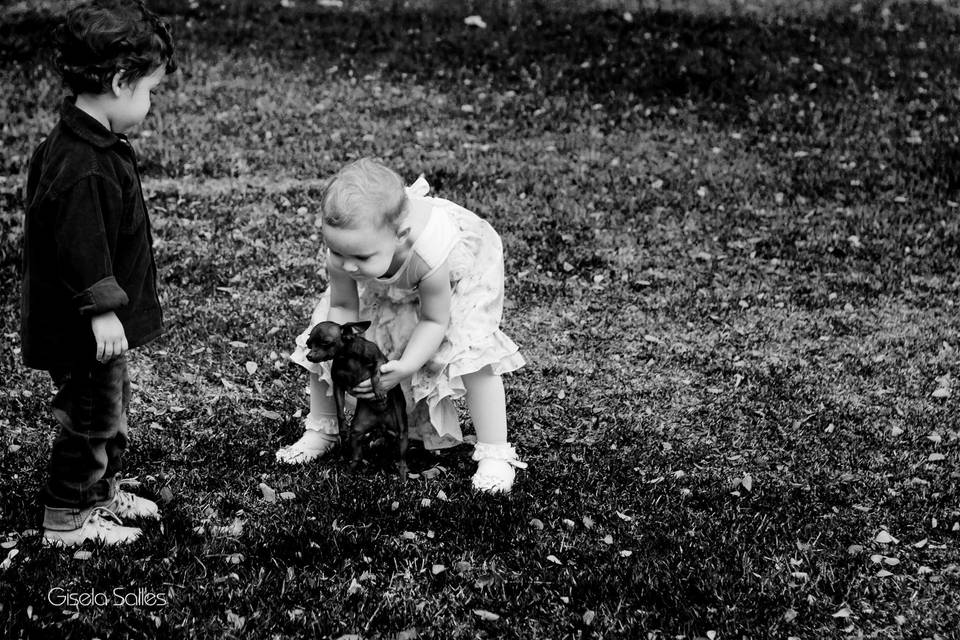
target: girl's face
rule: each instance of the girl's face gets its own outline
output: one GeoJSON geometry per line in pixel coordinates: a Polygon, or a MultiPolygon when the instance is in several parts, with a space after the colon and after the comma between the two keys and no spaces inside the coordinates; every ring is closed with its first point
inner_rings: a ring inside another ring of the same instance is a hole
{"type": "Polygon", "coordinates": [[[161,66],[152,73],[132,82],[122,81],[116,84],[117,88],[116,98],[109,118],[112,131],[121,133],[141,123],[145,118],[151,106],[151,92],[158,86],[165,76],[165,67],[161,66]]]}
{"type": "Polygon", "coordinates": [[[324,227],[323,232],[324,240],[329,250],[329,257],[334,266],[344,271],[352,278],[357,281],[383,277],[389,273],[394,264],[398,248],[402,241],[399,235],[389,226],[385,225],[378,228],[371,224],[365,224],[355,228],[344,228],[324,227]]]}

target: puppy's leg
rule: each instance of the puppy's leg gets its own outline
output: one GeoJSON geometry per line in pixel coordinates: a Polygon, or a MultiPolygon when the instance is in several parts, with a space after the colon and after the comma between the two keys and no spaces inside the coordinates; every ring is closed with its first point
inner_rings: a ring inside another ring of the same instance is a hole
{"type": "Polygon", "coordinates": [[[374,394],[378,402],[383,403],[387,396],[387,395],[382,386],[381,381],[381,375],[379,371],[379,367],[377,364],[374,368],[371,374],[371,386],[374,394]]]}
{"type": "Polygon", "coordinates": [[[352,470],[358,466],[362,458],[362,438],[370,429],[376,426],[377,422],[377,415],[371,408],[368,402],[362,401],[358,401],[352,422],[350,428],[351,433],[350,437],[352,452],[351,462],[350,466],[352,470]]]}
{"type": "Polygon", "coordinates": [[[408,420],[406,410],[406,401],[403,393],[398,386],[396,389],[392,390],[390,396],[394,419],[399,437],[399,457],[398,470],[401,482],[405,482],[408,478],[408,468],[406,458],[408,446],[408,420]]]}
{"type": "Polygon", "coordinates": [[[334,390],[333,394],[337,413],[337,419],[338,429],[341,438],[341,442],[345,442],[345,435],[347,431],[347,426],[344,406],[345,400],[344,396],[345,390],[338,384],[334,382],[334,390]]]}

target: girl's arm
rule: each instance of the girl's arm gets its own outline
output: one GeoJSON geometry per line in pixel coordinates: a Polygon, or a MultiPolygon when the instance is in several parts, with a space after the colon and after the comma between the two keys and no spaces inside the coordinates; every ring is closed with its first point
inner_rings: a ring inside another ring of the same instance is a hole
{"type": "MultiPolygon", "coordinates": [[[[451,291],[448,266],[445,262],[434,273],[420,281],[419,287],[420,307],[420,320],[413,331],[401,358],[383,364],[380,368],[381,375],[380,382],[382,388],[387,391],[398,385],[403,380],[409,378],[427,362],[435,353],[443,340],[450,318],[451,291]]],[[[368,398],[373,396],[372,386],[369,379],[362,382],[351,391],[356,397],[368,398]]]]}
{"type": "Polygon", "coordinates": [[[339,323],[354,322],[358,321],[359,315],[359,297],[356,282],[343,271],[332,264],[328,258],[327,269],[330,291],[330,307],[327,320],[339,323]]]}
{"type": "Polygon", "coordinates": [[[421,368],[436,352],[444,338],[450,319],[450,308],[452,294],[449,279],[449,267],[446,262],[419,283],[420,322],[416,325],[395,371],[407,374],[401,377],[408,377],[421,368]]]}

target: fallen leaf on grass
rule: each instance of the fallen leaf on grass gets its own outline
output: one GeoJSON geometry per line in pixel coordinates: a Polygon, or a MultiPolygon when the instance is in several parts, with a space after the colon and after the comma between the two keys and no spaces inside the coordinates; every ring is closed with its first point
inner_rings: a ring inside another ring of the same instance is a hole
{"type": "Polygon", "coordinates": [[[295,608],[287,611],[288,618],[292,621],[296,621],[304,616],[305,612],[302,608],[295,608]]]}
{"type": "Polygon", "coordinates": [[[750,492],[752,491],[753,481],[751,474],[747,473],[746,472],[740,482],[744,489],[750,492]]]}
{"type": "Polygon", "coordinates": [[[561,565],[562,563],[556,556],[551,554],[547,556],[547,560],[556,564],[561,565]]]}
{"type": "Polygon", "coordinates": [[[277,498],[275,490],[265,483],[262,482],[258,485],[261,492],[264,500],[269,503],[275,503],[277,498]]]}
{"type": "Polygon", "coordinates": [[[446,567],[442,564],[434,564],[431,568],[431,572],[433,575],[437,575],[445,571],[446,571],[446,567]]]}
{"type": "Polygon", "coordinates": [[[624,521],[629,522],[633,521],[632,517],[623,513],[617,510],[616,514],[620,519],[624,521]]]}
{"type": "Polygon", "coordinates": [[[232,537],[239,537],[243,534],[244,521],[239,518],[234,518],[231,524],[223,526],[211,526],[209,529],[211,534],[215,536],[232,537]]]}
{"type": "Polygon", "coordinates": [[[499,615],[489,611],[481,609],[476,609],[472,611],[475,615],[484,620],[491,621],[495,621],[500,619],[499,615]]]}
{"type": "Polygon", "coordinates": [[[471,15],[464,18],[464,24],[468,26],[472,26],[477,28],[484,29],[488,26],[480,15],[471,15]]]}
{"type": "Polygon", "coordinates": [[[592,624],[594,620],[596,615],[593,610],[586,610],[582,617],[583,623],[588,626],[592,624]]]}
{"type": "Polygon", "coordinates": [[[532,518],[529,522],[530,526],[531,526],[539,530],[544,530],[544,523],[540,519],[536,518],[532,518]]]}
{"type": "Polygon", "coordinates": [[[848,618],[853,613],[848,607],[844,607],[832,614],[832,617],[837,618],[848,618]]]}
{"type": "Polygon", "coordinates": [[[252,375],[257,371],[258,367],[257,363],[248,360],[245,364],[245,368],[250,375],[252,375]]]}
{"type": "Polygon", "coordinates": [[[928,462],[936,462],[941,461],[945,459],[945,455],[940,453],[931,453],[928,457],[928,462]]]}
{"type": "Polygon", "coordinates": [[[4,571],[10,568],[12,561],[19,553],[19,549],[11,549],[8,554],[6,558],[0,563],[0,571],[4,571]]]}
{"type": "Polygon", "coordinates": [[[877,572],[876,576],[881,578],[888,577],[894,575],[892,572],[888,571],[885,569],[881,569],[881,570],[877,572]]]}
{"type": "Polygon", "coordinates": [[[790,608],[784,613],[783,618],[786,622],[790,622],[797,617],[798,613],[794,608],[790,608]]]}
{"type": "Polygon", "coordinates": [[[239,630],[243,628],[246,621],[246,617],[240,616],[229,610],[227,610],[226,615],[227,620],[230,624],[235,630],[239,630]]]}
{"type": "Polygon", "coordinates": [[[875,536],[874,541],[881,544],[889,544],[891,543],[895,544],[899,541],[886,531],[882,530],[875,536]]]}
{"type": "Polygon", "coordinates": [[[293,492],[286,491],[279,494],[280,499],[285,500],[292,500],[296,498],[296,494],[293,492]]]}

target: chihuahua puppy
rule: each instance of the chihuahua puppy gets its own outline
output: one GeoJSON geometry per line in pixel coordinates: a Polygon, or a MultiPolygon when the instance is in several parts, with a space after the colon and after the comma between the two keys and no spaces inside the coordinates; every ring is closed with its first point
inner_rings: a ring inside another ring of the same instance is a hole
{"type": "Polygon", "coordinates": [[[388,361],[376,344],[364,338],[363,333],[370,325],[369,321],[341,324],[325,320],[313,328],[307,341],[308,352],[306,359],[315,363],[331,360],[331,375],[334,387],[333,391],[341,437],[347,432],[344,408],[344,393],[364,380],[370,378],[375,398],[356,398],[356,409],[349,427],[349,437],[352,449],[351,469],[355,469],[362,457],[362,437],[376,427],[380,427],[386,432],[399,438],[399,462],[398,466],[401,482],[407,479],[406,455],[408,443],[408,427],[405,396],[399,385],[386,392],[381,388],[379,366],[388,361]]]}

